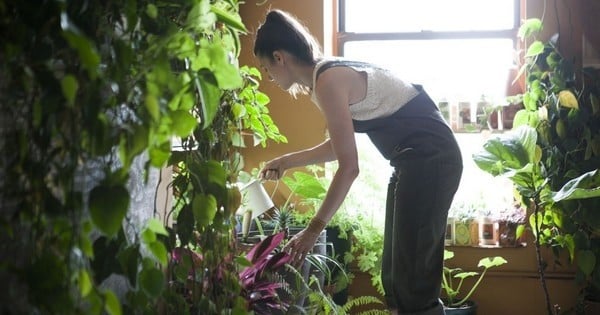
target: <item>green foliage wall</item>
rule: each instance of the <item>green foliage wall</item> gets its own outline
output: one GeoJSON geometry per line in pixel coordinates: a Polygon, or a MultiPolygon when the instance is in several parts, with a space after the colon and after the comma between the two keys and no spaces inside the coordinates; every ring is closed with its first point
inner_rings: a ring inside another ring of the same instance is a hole
{"type": "Polygon", "coordinates": [[[93,1],[31,1],[9,0],[0,3],[0,178],[0,280],[5,288],[0,295],[0,314],[125,314],[187,313],[202,310],[205,314],[244,309],[233,258],[232,228],[236,194],[230,186],[243,162],[235,147],[243,145],[242,131],[246,131],[264,146],[267,140],[286,141],[269,118],[267,107],[268,97],[258,91],[257,70],[238,66],[239,35],[246,30],[239,16],[237,0],[93,1]],[[176,231],[153,219],[132,242],[125,238],[122,225],[130,209],[130,194],[126,187],[132,161],[143,153],[148,155],[147,169],[174,165],[177,172],[173,183],[177,196],[172,215],[178,220],[176,231]],[[111,274],[123,275],[128,283],[128,290],[123,296],[99,285],[111,274]],[[75,178],[87,176],[84,165],[97,164],[100,182],[88,192],[75,178]],[[201,262],[188,263],[193,256],[187,254],[180,265],[173,266],[170,259],[175,247],[192,249],[201,262]],[[172,154],[171,140],[177,137],[183,145],[180,153],[172,154]],[[191,282],[192,287],[177,286],[191,282]]]}

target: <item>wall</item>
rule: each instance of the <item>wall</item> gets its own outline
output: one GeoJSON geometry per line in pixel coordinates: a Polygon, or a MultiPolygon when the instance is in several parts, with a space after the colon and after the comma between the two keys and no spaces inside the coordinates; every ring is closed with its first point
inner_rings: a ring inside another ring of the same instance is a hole
{"type": "MultiPolygon", "coordinates": [[[[313,105],[308,96],[300,95],[296,100],[285,91],[281,90],[276,84],[269,82],[268,77],[263,77],[261,84],[261,90],[267,94],[271,99],[269,106],[271,115],[283,134],[288,138],[288,144],[277,144],[269,141],[267,151],[260,146],[253,147],[251,139],[245,139],[248,147],[243,152],[247,169],[258,167],[259,163],[270,159],[285,153],[298,150],[317,145],[324,140],[326,131],[325,122],[318,109],[313,105]]],[[[240,12],[244,22],[250,33],[242,38],[242,49],[240,59],[240,63],[259,68],[259,64],[252,52],[254,34],[270,8],[275,9],[281,9],[292,13],[306,25],[324,47],[326,51],[331,51],[331,45],[323,45],[323,43],[331,43],[331,40],[324,41],[325,36],[331,37],[331,31],[325,31],[323,26],[326,20],[323,13],[332,9],[325,9],[325,2],[332,6],[330,1],[314,0],[293,1],[287,0],[268,1],[263,5],[257,5],[255,1],[248,1],[240,6],[240,12]]],[[[286,189],[279,184],[278,191],[273,198],[276,204],[282,204],[285,200],[286,189]]],[[[275,188],[273,182],[265,182],[265,187],[270,193],[275,188]]],[[[330,12],[326,18],[331,17],[330,12]]]]}
{"type": "MultiPolygon", "coordinates": [[[[502,255],[510,263],[488,274],[474,296],[479,304],[479,314],[493,315],[498,314],[547,314],[542,288],[537,275],[536,255],[533,240],[529,240],[530,246],[522,248],[487,249],[476,248],[454,247],[455,257],[452,261],[454,265],[469,270],[478,270],[476,265],[481,257],[502,255]]],[[[289,141],[288,145],[269,143],[267,149],[252,147],[244,150],[247,168],[255,167],[261,162],[284,153],[315,145],[324,139],[325,124],[316,107],[311,104],[309,98],[303,96],[296,100],[263,77],[261,89],[270,96],[271,102],[269,107],[275,121],[289,141]]],[[[269,8],[277,8],[291,12],[303,21],[321,43],[325,43],[325,51],[333,51],[332,24],[330,20],[334,0],[306,0],[302,1],[282,0],[275,0],[259,6],[252,2],[241,5],[241,14],[246,25],[251,33],[242,39],[242,54],[240,59],[243,64],[258,66],[252,54],[253,31],[259,26],[269,8]]],[[[581,9],[578,1],[542,0],[532,0],[522,4],[527,17],[541,17],[544,11],[544,31],[540,39],[545,39],[560,30],[561,34],[561,46],[567,56],[581,56],[581,26],[578,19],[581,9]]],[[[548,287],[551,294],[551,305],[559,305],[563,311],[574,305],[578,289],[574,283],[572,270],[551,265],[548,268],[548,287]]],[[[359,274],[350,288],[350,295],[375,295],[368,277],[359,274]]],[[[281,200],[284,190],[275,195],[275,201],[281,200]]],[[[274,188],[272,183],[268,183],[264,186],[270,191],[274,188]]],[[[545,251],[545,257],[552,263],[551,255],[545,251]]]]}

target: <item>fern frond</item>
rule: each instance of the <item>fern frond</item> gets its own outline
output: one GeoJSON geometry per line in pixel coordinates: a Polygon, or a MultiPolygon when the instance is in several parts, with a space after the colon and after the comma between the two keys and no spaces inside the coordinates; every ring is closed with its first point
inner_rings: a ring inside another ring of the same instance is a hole
{"type": "MultiPolygon", "coordinates": [[[[384,303],[378,297],[372,296],[361,296],[357,297],[352,297],[342,306],[343,312],[349,313],[352,308],[358,306],[362,306],[372,304],[376,304],[383,305],[384,303]]],[[[365,315],[370,314],[390,314],[386,311],[384,312],[380,310],[370,310],[360,313],[365,315]],[[378,313],[376,311],[380,311],[383,313],[378,313]],[[376,312],[376,313],[369,313],[371,312],[376,312]]]]}

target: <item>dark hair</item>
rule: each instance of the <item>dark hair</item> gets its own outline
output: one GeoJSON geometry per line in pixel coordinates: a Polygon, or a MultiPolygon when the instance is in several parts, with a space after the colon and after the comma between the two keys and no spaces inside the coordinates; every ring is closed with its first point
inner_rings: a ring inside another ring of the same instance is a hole
{"type": "Polygon", "coordinates": [[[310,33],[305,26],[300,23],[297,19],[288,13],[280,10],[271,10],[267,15],[264,23],[257,30],[254,47],[254,55],[260,57],[266,57],[272,60],[274,50],[284,50],[296,57],[300,61],[306,64],[315,65],[321,54],[320,47],[317,41],[310,33]]]}

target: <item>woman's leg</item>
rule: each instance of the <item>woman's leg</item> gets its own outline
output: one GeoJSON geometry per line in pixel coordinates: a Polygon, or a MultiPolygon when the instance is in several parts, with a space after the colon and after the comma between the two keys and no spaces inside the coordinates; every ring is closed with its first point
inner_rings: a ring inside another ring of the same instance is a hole
{"type": "Polygon", "coordinates": [[[388,195],[382,271],[382,279],[386,294],[386,301],[391,309],[398,309],[398,314],[444,314],[443,308],[439,300],[443,262],[444,238],[448,210],[459,183],[462,166],[433,161],[427,162],[417,159],[402,161],[397,170],[396,179],[392,179],[388,188],[388,195]]]}

